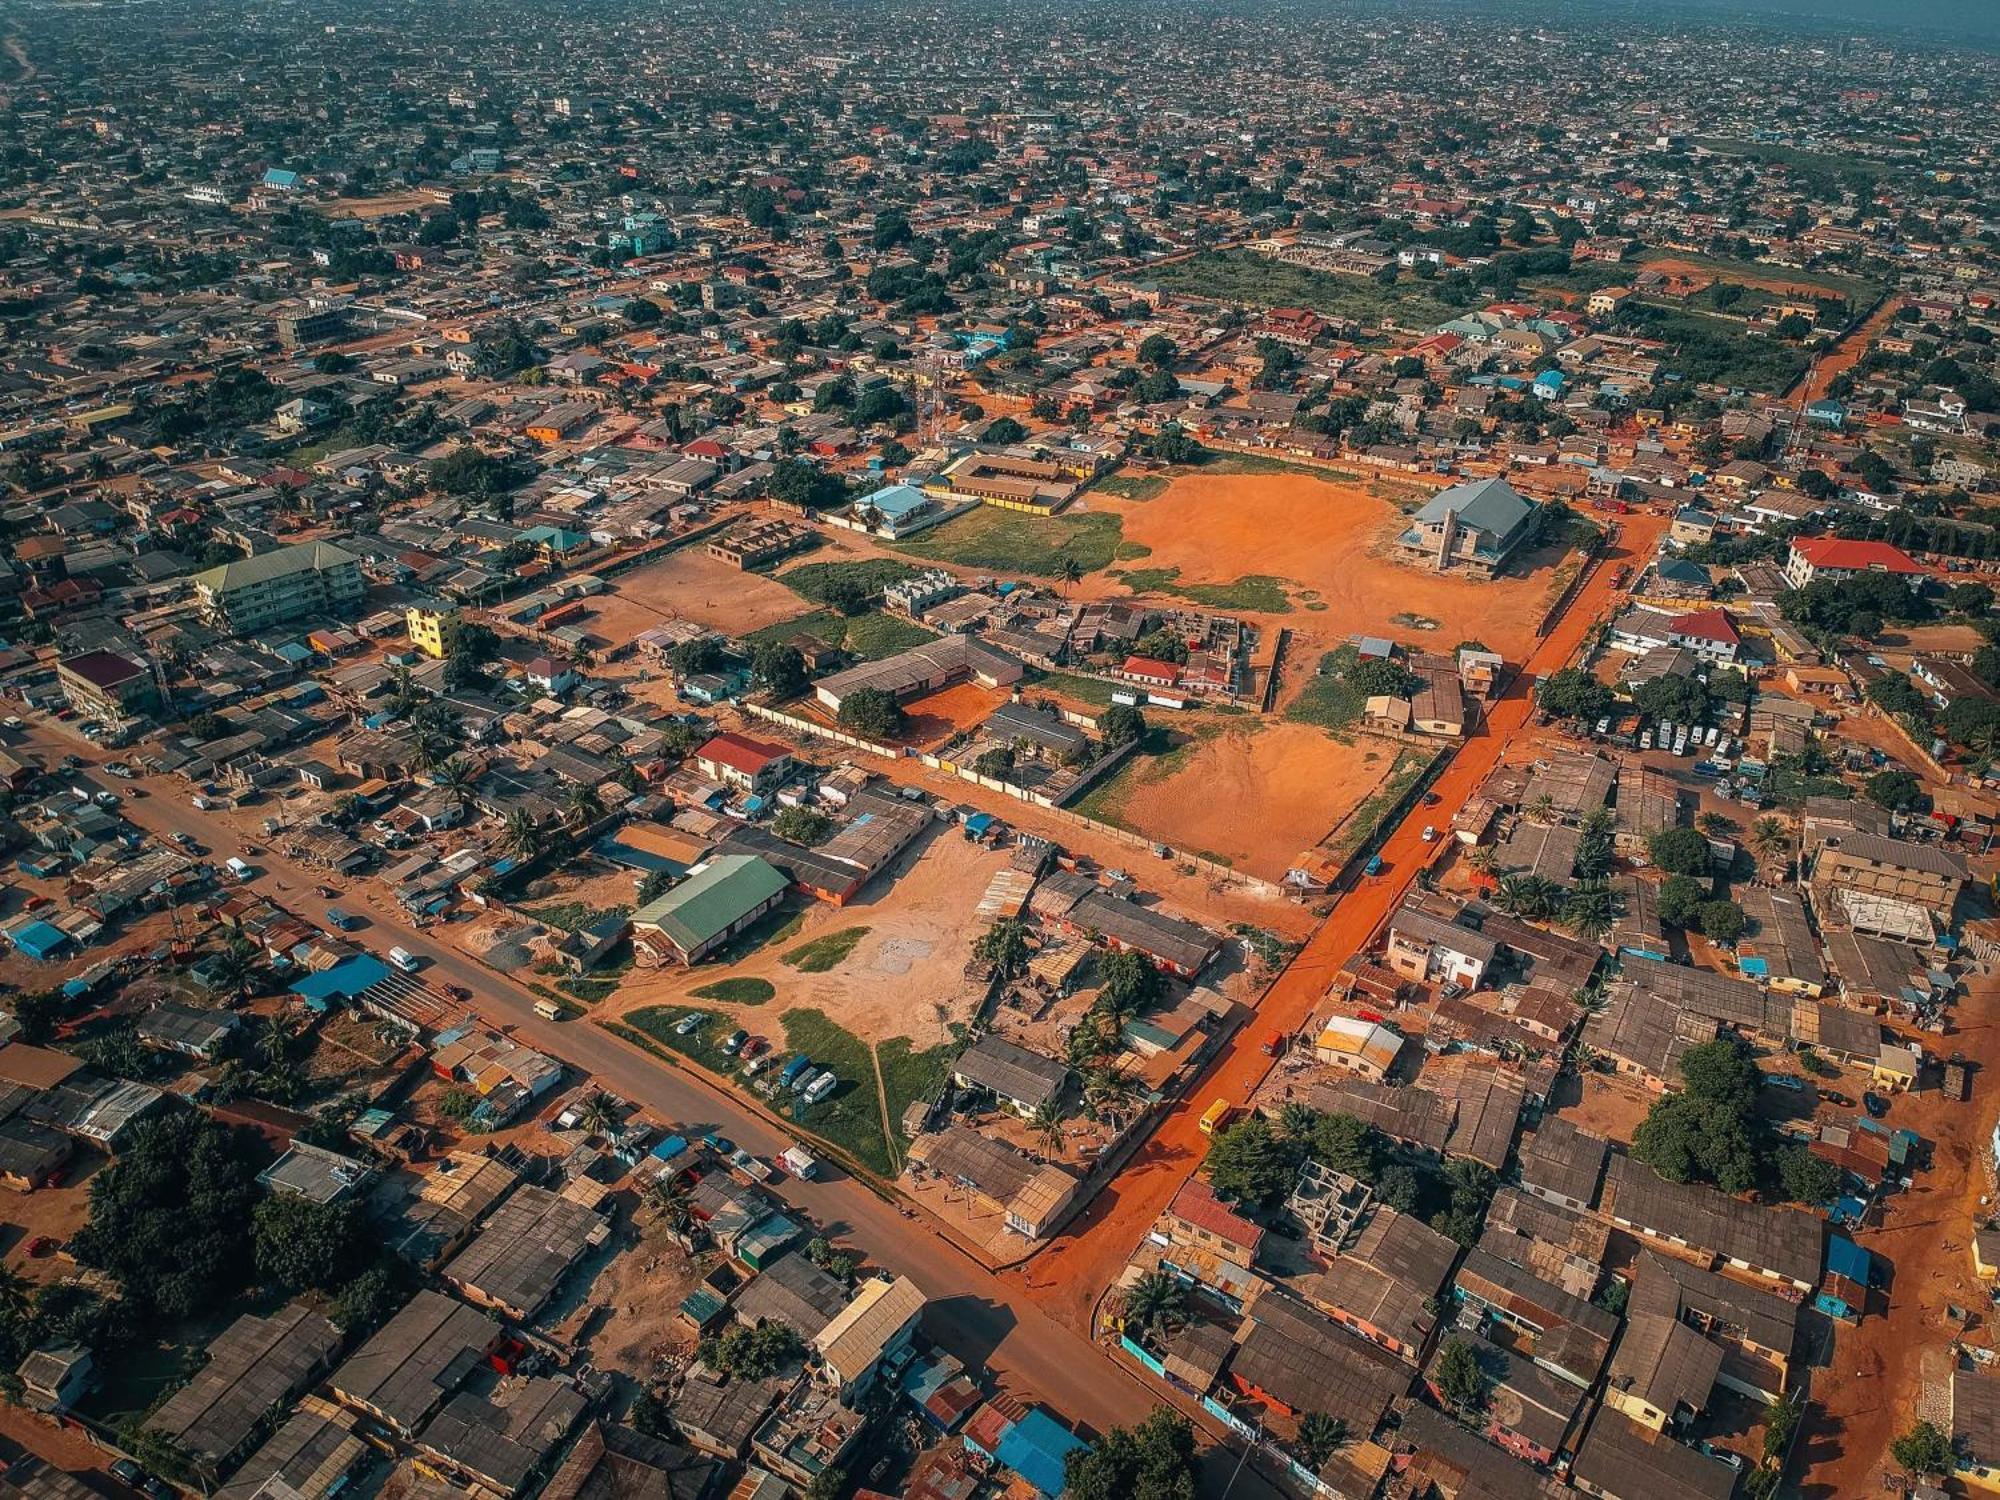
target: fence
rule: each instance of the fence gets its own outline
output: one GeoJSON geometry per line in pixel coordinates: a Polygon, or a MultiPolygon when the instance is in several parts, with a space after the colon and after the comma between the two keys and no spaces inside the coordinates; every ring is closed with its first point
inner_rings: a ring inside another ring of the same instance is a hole
{"type": "Polygon", "coordinates": [[[1130,757],[1137,748],[1136,742],[1128,742],[1114,748],[1066,786],[1058,796],[1053,797],[1036,789],[984,776],[970,766],[950,757],[924,752],[915,757],[928,767],[1041,807],[1053,810],[1074,799],[1130,757]]]}
{"type": "Polygon", "coordinates": [[[869,741],[840,729],[750,701],[739,704],[743,711],[755,717],[780,725],[800,734],[841,744],[887,759],[900,760],[907,754],[903,748],[869,741]]]}

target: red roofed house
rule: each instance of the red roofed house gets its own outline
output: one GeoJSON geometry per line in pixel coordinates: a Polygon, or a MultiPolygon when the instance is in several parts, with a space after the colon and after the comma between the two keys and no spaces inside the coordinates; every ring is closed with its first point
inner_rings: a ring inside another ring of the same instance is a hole
{"type": "Polygon", "coordinates": [[[712,737],[695,752],[696,763],[704,775],[728,785],[753,793],[765,791],[780,784],[792,773],[793,760],[784,746],[726,732],[712,737]]]}
{"type": "Polygon", "coordinates": [[[1792,588],[1802,588],[1819,579],[1841,582],[1862,572],[1882,572],[1915,579],[1923,576],[1925,570],[1904,552],[1886,542],[1849,540],[1827,537],[1794,539],[1783,576],[1792,588]]]}
{"type": "Polygon", "coordinates": [[[1718,608],[1698,611],[1675,618],[1668,625],[1669,645],[1687,648],[1706,660],[1721,663],[1735,663],[1741,648],[1741,638],[1726,611],[1718,608]]]}
{"type": "Polygon", "coordinates": [[[1253,1264],[1264,1231],[1218,1198],[1206,1181],[1196,1176],[1184,1183],[1156,1225],[1175,1244],[1199,1248],[1246,1269],[1253,1264]]]}
{"type": "Polygon", "coordinates": [[[1175,664],[1140,655],[1127,656],[1118,670],[1119,676],[1150,686],[1169,688],[1176,686],[1182,679],[1182,668],[1175,664]]]}

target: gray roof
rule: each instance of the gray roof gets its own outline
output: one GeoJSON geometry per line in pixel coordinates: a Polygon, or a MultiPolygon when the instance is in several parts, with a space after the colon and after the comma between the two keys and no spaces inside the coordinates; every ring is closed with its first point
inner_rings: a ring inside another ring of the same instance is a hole
{"type": "Polygon", "coordinates": [[[540,1463],[570,1434],[588,1406],[586,1397],[565,1381],[534,1377],[512,1382],[490,1397],[462,1391],[451,1398],[418,1438],[419,1446],[505,1495],[519,1491],[540,1463]]]}
{"type": "Polygon", "coordinates": [[[775,1321],[789,1325],[809,1342],[849,1303],[850,1295],[845,1285],[799,1253],[786,1253],[756,1276],[738,1294],[732,1306],[737,1317],[752,1324],[775,1321]]]}
{"type": "Polygon", "coordinates": [[[314,541],[281,548],[221,565],[194,575],[194,583],[220,592],[262,583],[301,572],[324,570],[359,562],[355,555],[329,542],[314,541]]]}
{"type": "Polygon", "coordinates": [[[443,1275],[479,1300],[504,1308],[522,1318],[531,1318],[548,1301],[563,1277],[594,1244],[602,1243],[609,1230],[608,1221],[596,1211],[537,1186],[522,1186],[495,1211],[479,1235],[444,1267],[443,1275]]]}
{"type": "Polygon", "coordinates": [[[1461,524],[1505,537],[1531,513],[1535,507],[1502,478],[1494,477],[1456,485],[1435,495],[1415,515],[1416,522],[1436,524],[1455,511],[1461,524]]]}
{"type": "Polygon", "coordinates": [[[295,1302],[264,1318],[249,1313],[239,1318],[208,1346],[208,1363],[145,1422],[146,1429],[165,1438],[199,1461],[221,1466],[251,1439],[266,1416],[305,1386],[340,1345],[340,1334],[326,1319],[295,1302]]]}
{"type": "Polygon", "coordinates": [[[1035,1052],[996,1034],[981,1038],[961,1053],[953,1066],[955,1076],[1031,1110],[1060,1095],[1069,1078],[1069,1071],[1065,1063],[1035,1052]]]}
{"type": "Polygon", "coordinates": [[[387,1417],[406,1434],[415,1431],[450,1391],[469,1376],[503,1331],[500,1321],[436,1291],[422,1290],[333,1374],[330,1381],[336,1393],[387,1417]]]}

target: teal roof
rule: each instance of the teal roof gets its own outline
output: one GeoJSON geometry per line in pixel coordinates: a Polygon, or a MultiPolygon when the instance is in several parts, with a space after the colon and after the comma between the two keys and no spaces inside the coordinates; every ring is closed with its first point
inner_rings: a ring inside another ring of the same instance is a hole
{"type": "Polygon", "coordinates": [[[789,881],[781,872],[754,855],[719,855],[710,860],[698,874],[637,910],[631,918],[635,926],[655,926],[679,947],[688,952],[713,940],[745,915],[785,889],[789,881]]]}
{"type": "Polygon", "coordinates": [[[586,535],[547,525],[540,525],[521,533],[521,540],[537,545],[546,545],[556,552],[572,551],[587,545],[589,539],[586,535]]]}

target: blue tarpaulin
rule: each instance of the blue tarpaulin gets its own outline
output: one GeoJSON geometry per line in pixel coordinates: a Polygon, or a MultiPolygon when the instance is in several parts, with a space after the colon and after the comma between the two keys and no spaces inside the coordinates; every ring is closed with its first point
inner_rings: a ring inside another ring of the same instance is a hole
{"type": "Polygon", "coordinates": [[[305,976],[291,986],[291,993],[305,1000],[324,1003],[336,999],[351,999],[388,977],[390,969],[384,961],[369,954],[359,954],[348,958],[328,969],[305,976]]]}
{"type": "Polygon", "coordinates": [[[1043,1495],[1053,1497],[1061,1495],[1065,1487],[1065,1459],[1069,1452],[1088,1445],[1039,1408],[1033,1408],[1001,1436],[996,1458],[1035,1487],[1043,1495]]]}

